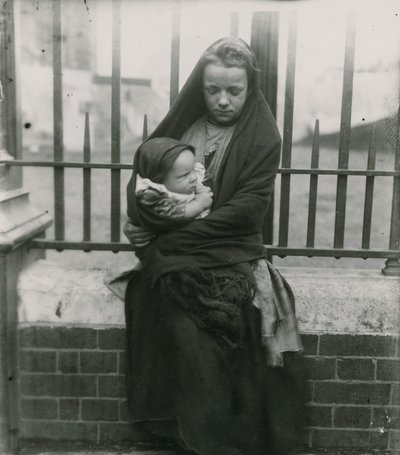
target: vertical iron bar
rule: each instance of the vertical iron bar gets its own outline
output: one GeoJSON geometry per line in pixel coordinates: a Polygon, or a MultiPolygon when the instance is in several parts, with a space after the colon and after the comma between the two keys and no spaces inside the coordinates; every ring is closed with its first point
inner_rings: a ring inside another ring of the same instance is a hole
{"type": "MultiPolygon", "coordinates": [[[[64,157],[63,130],[63,106],[62,91],[63,87],[62,74],[62,29],[61,6],[61,0],[53,0],[53,7],[53,95],[54,135],[53,139],[54,143],[54,161],[63,161],[64,157]]],[[[55,240],[64,240],[65,234],[64,176],[64,168],[54,168],[54,214],[55,240]]]]}
{"type": "MultiPolygon", "coordinates": [[[[91,237],[91,169],[89,168],[87,169],[83,169],[83,241],[90,241],[91,237]]],[[[84,148],[83,157],[85,163],[91,163],[91,153],[90,132],[89,115],[87,112],[85,115],[84,148]]]]}
{"type": "Polygon", "coordinates": [[[148,136],[148,127],[147,114],[144,115],[143,124],[143,129],[142,138],[142,142],[146,141],[148,136]]]}
{"type": "MultiPolygon", "coordinates": [[[[400,176],[395,176],[393,179],[393,191],[391,213],[390,235],[389,242],[389,248],[395,250],[400,250],[400,176]]],[[[385,264],[385,268],[381,271],[385,275],[393,275],[400,276],[400,259],[388,259],[385,264]]],[[[395,153],[395,160],[394,167],[396,171],[400,171],[400,103],[397,118],[397,129],[395,153]]]]}
{"type": "Polygon", "coordinates": [[[176,0],[172,12],[172,20],[171,43],[171,57],[170,80],[170,106],[173,104],[179,92],[179,67],[180,45],[180,4],[179,0],[176,0]]]}
{"type": "Polygon", "coordinates": [[[232,13],[231,11],[230,22],[230,36],[233,37],[237,38],[239,35],[239,14],[237,11],[233,11],[232,13]]]}
{"type": "MultiPolygon", "coordinates": [[[[291,14],[289,25],[289,35],[288,42],[285,99],[284,124],[284,129],[282,151],[282,168],[291,168],[292,137],[293,123],[294,97],[295,83],[296,50],[297,30],[297,22],[295,14],[291,14]]],[[[282,174],[281,179],[281,192],[280,207],[279,230],[279,246],[287,246],[288,242],[289,215],[290,193],[291,174],[282,174]]]]}
{"type": "MultiPolygon", "coordinates": [[[[252,18],[251,37],[251,46],[257,57],[258,63],[261,71],[260,76],[260,88],[275,118],[276,117],[277,107],[278,73],[278,56],[279,34],[279,16],[277,12],[258,12],[253,14],[252,18]]],[[[271,203],[262,228],[262,235],[264,244],[272,245],[273,241],[274,211],[274,194],[272,194],[271,203]]]]}
{"type": "Polygon", "coordinates": [[[277,107],[278,66],[279,23],[279,16],[278,12],[255,12],[252,17],[251,40],[251,46],[256,55],[260,70],[260,88],[275,118],[276,117],[277,107]]]}
{"type": "MultiPolygon", "coordinates": [[[[16,159],[22,159],[22,135],[21,108],[19,75],[19,52],[21,47],[17,41],[19,33],[18,21],[15,20],[16,13],[13,9],[18,8],[18,3],[14,2],[2,2],[0,9],[1,18],[0,22],[2,43],[0,42],[1,50],[0,73],[0,83],[2,83],[2,91],[3,98],[1,102],[2,112],[0,115],[1,126],[4,132],[0,134],[0,150],[5,149],[10,155],[16,159]]],[[[18,169],[14,167],[8,170],[7,185],[8,190],[22,187],[22,169],[18,169]]]]}
{"type": "MultiPolygon", "coordinates": [[[[355,13],[350,13],[347,19],[346,44],[343,79],[343,85],[340,132],[338,169],[347,169],[348,167],[351,124],[352,97],[353,91],[354,64],[355,44],[355,13]]],[[[347,185],[347,176],[343,175],[337,177],[336,204],[336,215],[335,220],[334,243],[334,248],[343,248],[344,242],[345,217],[346,207],[347,185]]]]}
{"type": "MultiPolygon", "coordinates": [[[[389,249],[399,249],[400,245],[400,177],[395,175],[393,182],[393,191],[392,208],[391,223],[390,234],[389,249]]],[[[400,105],[399,107],[398,115],[397,134],[396,139],[395,162],[395,171],[400,171],[400,105]]]]}
{"type": "MultiPolygon", "coordinates": [[[[362,244],[362,249],[370,249],[371,222],[372,216],[373,198],[374,188],[374,176],[367,176],[366,180],[363,223],[362,244]]],[[[367,170],[374,170],[375,168],[376,157],[375,136],[375,125],[374,123],[371,129],[370,140],[368,155],[368,159],[367,170]]]]}
{"type": "MultiPolygon", "coordinates": [[[[19,378],[18,359],[19,355],[18,336],[17,287],[17,279],[22,266],[26,261],[24,248],[20,248],[10,252],[1,252],[0,257],[0,404],[0,453],[17,453],[20,441],[19,430],[21,426],[19,408],[20,397],[18,388],[19,378]]],[[[22,158],[21,115],[19,89],[19,61],[17,51],[19,47],[17,42],[18,32],[17,18],[19,11],[14,9],[19,7],[19,2],[8,2],[0,2],[0,83],[3,89],[0,105],[0,155],[4,158],[8,158],[11,154],[16,160],[22,158]]],[[[4,166],[0,165],[0,193],[22,187],[22,169],[12,169],[3,174],[4,166]]],[[[13,211],[18,212],[18,201],[13,198],[6,198],[4,202],[9,201],[10,215],[13,211]]],[[[7,208],[3,206],[2,214],[7,208]]]]}
{"type": "MultiPolygon", "coordinates": [[[[306,246],[312,248],[314,247],[315,243],[315,231],[316,213],[317,201],[318,179],[318,175],[316,174],[310,176],[309,199],[308,217],[307,232],[307,241],[306,246]]],[[[315,127],[313,141],[311,161],[311,169],[317,169],[319,165],[320,140],[319,133],[319,120],[317,119],[315,123],[315,127]]]]}
{"type": "MultiPolygon", "coordinates": [[[[120,163],[120,151],[121,147],[120,142],[121,105],[120,101],[121,87],[121,69],[120,46],[120,22],[121,4],[120,0],[113,0],[112,7],[112,69],[111,92],[111,139],[111,163],[120,163]]],[[[120,169],[113,169],[111,172],[111,242],[120,242],[120,169]]]]}

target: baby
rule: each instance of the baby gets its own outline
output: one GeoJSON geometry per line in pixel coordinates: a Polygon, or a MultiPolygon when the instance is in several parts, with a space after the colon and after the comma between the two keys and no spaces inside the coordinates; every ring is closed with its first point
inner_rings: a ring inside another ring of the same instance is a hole
{"type": "Polygon", "coordinates": [[[138,205],[145,207],[162,216],[173,218],[181,218],[189,220],[206,216],[210,210],[213,195],[209,187],[203,185],[205,174],[204,166],[200,163],[196,162],[193,147],[170,138],[154,138],[144,143],[138,150],[139,156],[135,160],[137,167],[135,195],[138,205]]]}

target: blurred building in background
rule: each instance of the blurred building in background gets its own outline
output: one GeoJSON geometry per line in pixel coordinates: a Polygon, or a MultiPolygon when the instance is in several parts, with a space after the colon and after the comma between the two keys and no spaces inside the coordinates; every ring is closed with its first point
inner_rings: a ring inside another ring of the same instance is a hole
{"type": "MultiPolygon", "coordinates": [[[[82,151],[84,114],[90,112],[93,150],[104,151],[110,149],[111,87],[111,2],[100,0],[88,2],[73,0],[63,3],[63,21],[64,143],[66,151],[82,151]]],[[[122,1],[123,14],[121,23],[122,119],[122,151],[130,151],[141,138],[144,114],[148,115],[150,130],[156,126],[168,109],[169,97],[171,22],[173,2],[139,1],[134,2],[122,1]]],[[[321,136],[334,136],[340,129],[341,92],[343,79],[344,42],[347,8],[337,7],[321,1],[315,9],[316,2],[298,2],[297,62],[293,137],[294,141],[306,140],[311,136],[316,118],[320,119],[321,136]]],[[[359,127],[395,115],[398,106],[400,41],[397,11],[388,0],[384,9],[376,2],[365,2],[365,8],[357,8],[357,34],[352,116],[352,127],[359,127]]],[[[52,147],[52,57],[51,0],[19,0],[20,19],[23,119],[25,125],[24,148],[32,152],[52,147]]],[[[212,12],[205,2],[190,2],[181,2],[180,87],[202,51],[212,42],[229,33],[230,12],[237,11],[239,15],[239,36],[250,42],[251,14],[258,10],[278,9],[280,13],[278,123],[282,132],[288,16],[287,2],[231,2],[214,2],[212,12]]]]}
{"type": "MultiPolygon", "coordinates": [[[[64,145],[67,152],[82,152],[85,113],[90,112],[93,152],[110,150],[111,138],[111,111],[110,107],[111,91],[111,83],[110,70],[106,75],[99,73],[98,53],[101,59],[111,59],[111,48],[109,55],[98,47],[103,26],[95,20],[97,10],[102,11],[101,2],[94,3],[89,14],[81,1],[72,0],[63,4],[63,103],[64,125],[64,145]]],[[[53,149],[52,35],[51,26],[51,1],[32,2],[21,0],[20,5],[21,72],[22,112],[24,127],[24,149],[32,153],[53,149]]],[[[131,152],[134,145],[142,135],[144,114],[148,114],[150,126],[156,124],[168,107],[168,91],[154,90],[152,78],[122,77],[121,102],[122,106],[121,131],[121,141],[122,149],[131,152]]]]}

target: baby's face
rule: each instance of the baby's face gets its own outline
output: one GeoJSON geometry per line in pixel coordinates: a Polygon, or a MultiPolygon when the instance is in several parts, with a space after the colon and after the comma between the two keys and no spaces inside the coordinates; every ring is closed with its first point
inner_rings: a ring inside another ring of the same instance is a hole
{"type": "Polygon", "coordinates": [[[197,177],[194,170],[195,166],[195,158],[193,153],[189,150],[183,150],[180,154],[167,174],[163,182],[162,182],[169,191],[184,194],[189,194],[195,191],[197,181],[197,177]]]}

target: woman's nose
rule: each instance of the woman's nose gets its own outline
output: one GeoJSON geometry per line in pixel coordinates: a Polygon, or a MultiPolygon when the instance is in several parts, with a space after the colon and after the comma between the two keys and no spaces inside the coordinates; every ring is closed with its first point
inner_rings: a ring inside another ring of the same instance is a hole
{"type": "Polygon", "coordinates": [[[221,94],[221,95],[218,101],[219,106],[224,107],[228,106],[229,104],[229,100],[226,94],[221,94]]]}

